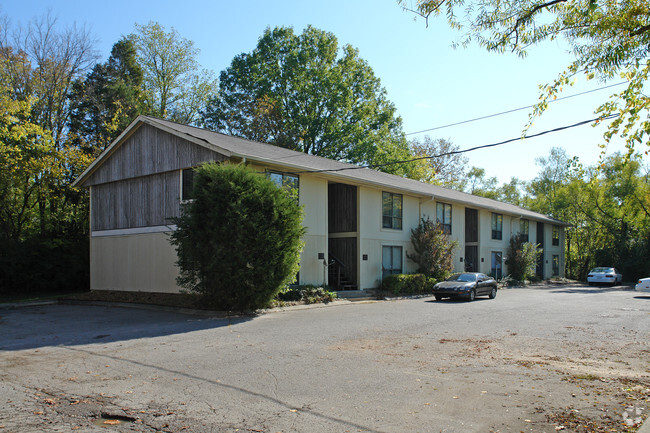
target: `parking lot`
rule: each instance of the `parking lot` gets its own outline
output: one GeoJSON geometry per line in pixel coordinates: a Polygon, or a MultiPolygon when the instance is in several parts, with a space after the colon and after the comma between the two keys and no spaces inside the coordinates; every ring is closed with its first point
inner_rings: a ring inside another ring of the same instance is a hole
{"type": "Polygon", "coordinates": [[[272,311],[252,317],[209,317],[146,309],[82,305],[45,305],[0,310],[0,432],[81,431],[207,432],[211,431],[298,432],[481,432],[632,431],[647,415],[650,396],[650,297],[627,286],[609,288],[575,285],[500,290],[495,300],[478,299],[474,302],[435,301],[432,297],[372,302],[340,302],[330,306],[272,311]]]}

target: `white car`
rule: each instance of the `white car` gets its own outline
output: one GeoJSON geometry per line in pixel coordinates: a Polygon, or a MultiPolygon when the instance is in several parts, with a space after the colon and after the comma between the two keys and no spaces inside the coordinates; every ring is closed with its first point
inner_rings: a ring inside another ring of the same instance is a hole
{"type": "Polygon", "coordinates": [[[615,268],[611,267],[598,267],[591,270],[588,275],[587,279],[588,285],[601,284],[606,284],[615,285],[622,282],[622,276],[615,268]]]}
{"type": "Polygon", "coordinates": [[[639,280],[635,287],[636,292],[637,291],[646,292],[650,292],[650,277],[648,278],[644,278],[639,280]]]}

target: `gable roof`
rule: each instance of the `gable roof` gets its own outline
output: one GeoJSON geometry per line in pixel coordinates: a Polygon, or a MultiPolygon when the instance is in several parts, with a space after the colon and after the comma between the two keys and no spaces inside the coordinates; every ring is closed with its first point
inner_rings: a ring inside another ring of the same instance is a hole
{"type": "Polygon", "coordinates": [[[285,167],[288,170],[298,174],[312,173],[339,181],[385,188],[404,192],[438,201],[447,201],[473,207],[487,209],[517,217],[533,219],[539,221],[566,226],[570,225],[557,219],[514,205],[446,188],[366,168],[358,168],[357,166],[276,146],[235,137],[195,127],[147,116],[139,116],[129,126],[74,182],[72,186],[80,186],[91,176],[94,171],[106,161],[133,132],[143,124],[147,124],[165,131],[226,156],[240,158],[257,162],[285,167]]]}

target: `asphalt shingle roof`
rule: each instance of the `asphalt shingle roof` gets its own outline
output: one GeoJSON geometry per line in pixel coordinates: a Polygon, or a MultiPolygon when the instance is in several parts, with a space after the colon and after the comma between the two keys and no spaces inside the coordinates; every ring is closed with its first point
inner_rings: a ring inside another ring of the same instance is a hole
{"type": "MultiPolygon", "coordinates": [[[[446,201],[495,211],[519,217],[566,226],[568,224],[557,219],[510,204],[487,198],[473,195],[455,190],[365,168],[358,168],[354,165],[307,154],[268,144],[252,141],[186,125],[146,116],[139,116],[127,130],[140,122],[161,128],[200,143],[217,152],[223,153],[224,150],[234,156],[256,161],[287,167],[290,171],[299,173],[316,172],[342,182],[346,181],[358,184],[367,184],[429,197],[439,201],[446,201]]],[[[93,165],[74,183],[79,183],[89,172],[93,165]]],[[[98,159],[97,164],[105,156],[103,153],[98,159]]]]}

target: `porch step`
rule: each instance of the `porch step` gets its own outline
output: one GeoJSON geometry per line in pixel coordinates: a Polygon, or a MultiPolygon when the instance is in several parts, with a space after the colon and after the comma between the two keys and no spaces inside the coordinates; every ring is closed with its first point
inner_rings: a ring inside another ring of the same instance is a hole
{"type": "Polygon", "coordinates": [[[376,294],[374,290],[339,290],[341,291],[336,291],[338,298],[341,298],[353,301],[366,300],[376,300],[377,298],[376,294]]]}

